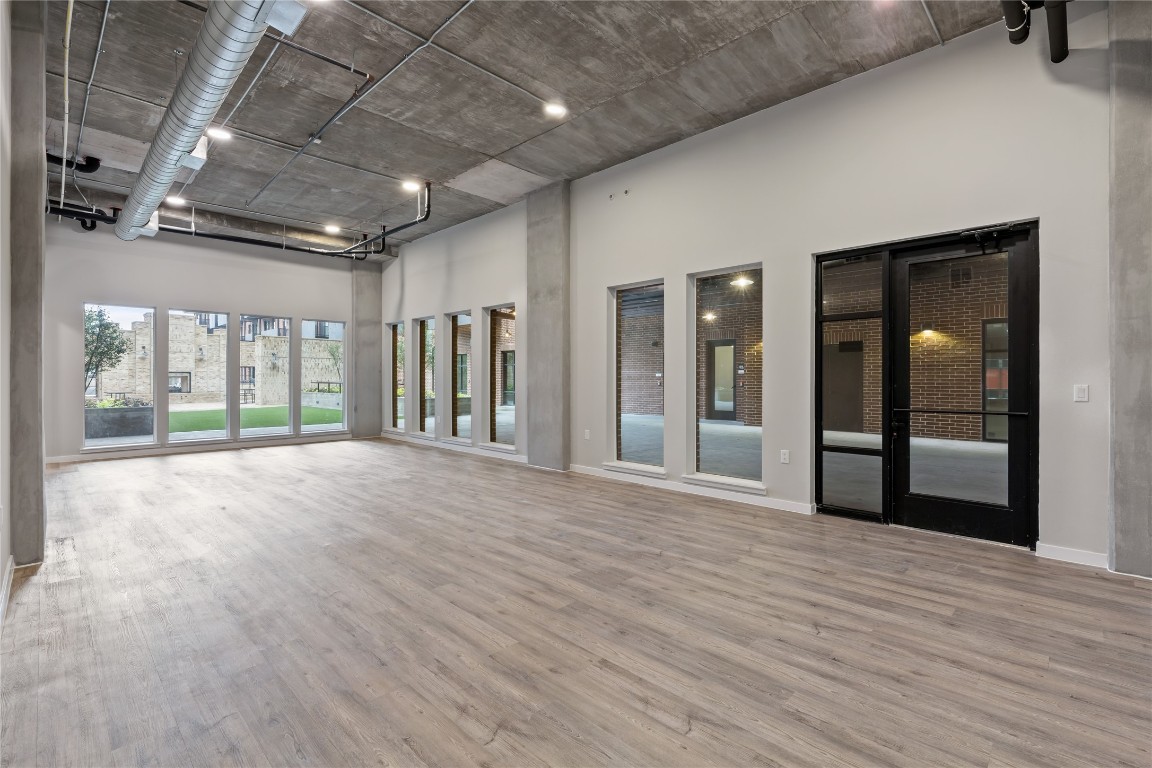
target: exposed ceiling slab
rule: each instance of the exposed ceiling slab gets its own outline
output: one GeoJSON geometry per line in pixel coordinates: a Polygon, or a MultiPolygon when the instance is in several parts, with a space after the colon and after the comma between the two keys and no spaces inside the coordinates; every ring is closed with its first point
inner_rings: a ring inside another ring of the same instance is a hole
{"type": "Polygon", "coordinates": [[[448,187],[506,205],[514,203],[524,198],[528,193],[552,183],[553,179],[534,174],[496,159],[492,159],[472,168],[446,183],[448,187]]]}
{"type": "MultiPolygon", "coordinates": [[[[925,4],[945,41],[1001,19],[996,0],[937,0],[898,2],[779,0],[528,0],[521,2],[478,0],[459,13],[464,0],[353,0],[312,5],[289,45],[263,39],[217,116],[217,124],[231,114],[232,141],[213,142],[205,168],[177,187],[190,201],[261,221],[334,223],[358,232],[406,222],[415,217],[416,197],[400,188],[401,179],[433,181],[433,212],[429,221],[400,233],[396,240],[408,241],[508,205],[552,181],[583,176],[937,44],[925,4]],[[369,93],[296,159],[297,150],[352,97],[369,93]],[[546,116],[542,104],[555,100],[570,110],[562,119],[546,116]],[[431,46],[410,55],[450,18],[431,46]]],[[[79,184],[126,192],[164,112],[205,13],[192,2],[112,2],[79,153],[99,156],[105,165],[95,175],[78,177],[79,184]]],[[[70,58],[71,144],[73,148],[105,3],[86,0],[75,5],[70,58]]],[[[63,48],[64,1],[50,1],[46,65],[48,145],[60,150],[63,109],[63,48]]]]}

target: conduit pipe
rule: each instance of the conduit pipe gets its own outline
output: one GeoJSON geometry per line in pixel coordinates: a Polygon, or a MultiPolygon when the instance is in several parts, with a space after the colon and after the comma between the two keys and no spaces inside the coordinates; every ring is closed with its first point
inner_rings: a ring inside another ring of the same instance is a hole
{"type": "MultiPolygon", "coordinates": [[[[76,147],[72,158],[78,158],[80,154],[81,144],[85,127],[89,102],[99,60],[102,52],[102,48],[109,15],[111,0],[105,0],[105,5],[102,16],[100,30],[94,54],[92,68],[86,86],[84,101],[76,139],[76,147]]],[[[97,159],[97,166],[91,171],[73,165],[73,184],[77,189],[83,198],[85,194],[80,190],[76,182],[76,172],[92,173],[100,166],[97,159]]],[[[67,147],[64,147],[64,153],[67,157],[67,147]]],[[[89,163],[93,159],[89,158],[89,163]]]]}
{"type": "MultiPolygon", "coordinates": [[[[329,249],[292,245],[243,236],[209,233],[196,230],[195,225],[187,228],[168,225],[159,225],[159,231],[185,235],[203,239],[217,240],[312,254],[363,261],[370,255],[383,255],[386,251],[385,239],[389,236],[429,220],[431,212],[431,182],[425,182],[423,211],[413,220],[389,229],[383,225],[379,234],[362,240],[354,245],[344,249],[329,249]]],[[[118,215],[108,215],[102,209],[84,208],[70,204],[56,205],[49,200],[47,214],[70,218],[80,221],[82,228],[88,231],[95,229],[97,222],[119,226],[123,214],[122,210],[118,215]]]]}
{"type": "Polygon", "coordinates": [[[64,165],[64,160],[68,154],[68,133],[70,121],[70,81],[69,77],[70,47],[70,41],[74,4],[74,0],[68,0],[63,43],[64,62],[63,67],[63,133],[61,166],[61,179],[59,199],[60,204],[63,205],[66,185],[66,169],[64,165]]]}
{"type": "Polygon", "coordinates": [[[117,219],[114,231],[123,240],[136,240],[168,193],[186,156],[193,151],[263,37],[275,0],[220,0],[210,4],[182,74],[123,210],[117,219]]]}

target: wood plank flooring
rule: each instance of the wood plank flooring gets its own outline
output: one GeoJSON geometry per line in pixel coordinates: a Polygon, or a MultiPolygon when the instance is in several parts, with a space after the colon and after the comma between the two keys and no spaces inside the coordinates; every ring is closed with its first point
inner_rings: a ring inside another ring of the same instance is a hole
{"type": "Polygon", "coordinates": [[[48,561],[17,584],[1,636],[3,765],[492,766],[1149,766],[1152,762],[1152,583],[1040,559],[1016,550],[830,517],[812,518],[579,476],[538,471],[498,460],[385,441],[318,444],[90,463],[51,471],[48,561]]]}

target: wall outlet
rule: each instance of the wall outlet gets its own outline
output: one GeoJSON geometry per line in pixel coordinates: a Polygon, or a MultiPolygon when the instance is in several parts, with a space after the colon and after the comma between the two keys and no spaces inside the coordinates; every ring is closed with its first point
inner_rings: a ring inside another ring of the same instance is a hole
{"type": "Polygon", "coordinates": [[[590,430],[586,429],[584,431],[584,439],[586,440],[590,440],[590,430]]]}
{"type": "Polygon", "coordinates": [[[1074,402],[1089,402],[1089,385],[1085,384],[1074,385],[1074,396],[1073,398],[1074,402]]]}
{"type": "Polygon", "coordinates": [[[790,464],[790,450],[780,450],[780,464],[790,464]]]}

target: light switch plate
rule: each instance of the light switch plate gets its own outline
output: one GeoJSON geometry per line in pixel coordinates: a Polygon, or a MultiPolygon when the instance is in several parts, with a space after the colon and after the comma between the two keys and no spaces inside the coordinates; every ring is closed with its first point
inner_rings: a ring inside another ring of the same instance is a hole
{"type": "Polygon", "coordinates": [[[790,450],[780,450],[780,464],[790,464],[790,450]]]}
{"type": "Polygon", "coordinates": [[[589,441],[590,437],[590,430],[586,429],[585,431],[584,429],[584,439],[589,441]]]}
{"type": "Polygon", "coordinates": [[[1074,402],[1089,402],[1089,385],[1085,384],[1074,385],[1074,402]]]}

